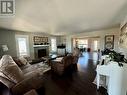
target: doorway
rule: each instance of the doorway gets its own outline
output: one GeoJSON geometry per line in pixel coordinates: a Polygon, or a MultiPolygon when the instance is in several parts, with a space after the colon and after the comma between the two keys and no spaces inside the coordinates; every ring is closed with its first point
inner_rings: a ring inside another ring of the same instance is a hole
{"type": "Polygon", "coordinates": [[[96,52],[99,50],[99,41],[98,40],[94,40],[93,43],[93,51],[96,52]]]}

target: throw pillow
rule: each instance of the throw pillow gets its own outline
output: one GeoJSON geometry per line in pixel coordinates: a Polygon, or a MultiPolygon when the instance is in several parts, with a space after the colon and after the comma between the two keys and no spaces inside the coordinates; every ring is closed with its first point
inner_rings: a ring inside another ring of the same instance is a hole
{"type": "Polygon", "coordinates": [[[20,57],[19,58],[20,62],[24,65],[26,65],[28,63],[26,59],[22,56],[20,57]]]}
{"type": "Polygon", "coordinates": [[[20,67],[24,65],[18,58],[13,58],[14,62],[20,67]]]}

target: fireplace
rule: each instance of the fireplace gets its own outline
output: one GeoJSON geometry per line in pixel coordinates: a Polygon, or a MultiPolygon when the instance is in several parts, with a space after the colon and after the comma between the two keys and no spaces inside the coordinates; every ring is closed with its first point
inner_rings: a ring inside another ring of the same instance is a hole
{"type": "Polygon", "coordinates": [[[46,56],[50,55],[49,54],[49,46],[42,46],[38,45],[40,46],[36,45],[36,47],[34,44],[34,52],[35,58],[40,58],[46,56]]]}
{"type": "Polygon", "coordinates": [[[46,56],[46,49],[38,49],[38,58],[40,58],[46,56]]]}

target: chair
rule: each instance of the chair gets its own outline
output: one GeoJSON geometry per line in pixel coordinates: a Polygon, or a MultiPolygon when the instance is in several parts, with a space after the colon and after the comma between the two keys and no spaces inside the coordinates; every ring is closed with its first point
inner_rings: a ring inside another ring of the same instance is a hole
{"type": "Polygon", "coordinates": [[[73,66],[72,65],[77,63],[78,61],[78,57],[76,56],[69,55],[64,57],[59,58],[55,58],[57,59],[51,61],[51,67],[53,71],[54,72],[58,74],[59,75],[63,75],[66,70],[70,68],[69,67],[73,66]]]}

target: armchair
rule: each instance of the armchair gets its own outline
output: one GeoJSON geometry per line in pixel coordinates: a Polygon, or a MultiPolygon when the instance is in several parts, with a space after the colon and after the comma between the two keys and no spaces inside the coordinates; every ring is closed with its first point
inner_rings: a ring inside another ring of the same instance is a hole
{"type": "Polygon", "coordinates": [[[69,56],[65,56],[60,58],[56,58],[56,59],[51,61],[51,67],[53,71],[54,72],[58,74],[59,75],[63,75],[64,72],[72,65],[76,64],[78,60],[78,57],[77,56],[67,55],[69,56]]]}

